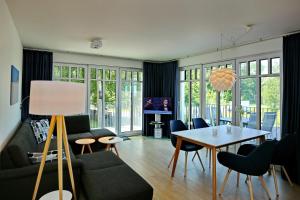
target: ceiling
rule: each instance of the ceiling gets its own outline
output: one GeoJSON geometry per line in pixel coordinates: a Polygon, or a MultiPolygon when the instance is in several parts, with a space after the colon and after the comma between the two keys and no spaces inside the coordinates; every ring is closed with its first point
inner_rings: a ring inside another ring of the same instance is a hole
{"type": "Polygon", "coordinates": [[[94,54],[130,58],[144,60],[169,60],[214,51],[221,46],[220,34],[223,33],[222,46],[227,47],[257,41],[261,39],[276,37],[282,34],[295,31],[300,29],[300,0],[294,0],[163,0],[32,0],[6,0],[21,38],[22,43],[25,47],[94,54]],[[99,49],[90,49],[90,40],[96,37],[103,38],[103,47],[99,49]],[[245,25],[254,24],[253,28],[247,33],[245,25]]]}

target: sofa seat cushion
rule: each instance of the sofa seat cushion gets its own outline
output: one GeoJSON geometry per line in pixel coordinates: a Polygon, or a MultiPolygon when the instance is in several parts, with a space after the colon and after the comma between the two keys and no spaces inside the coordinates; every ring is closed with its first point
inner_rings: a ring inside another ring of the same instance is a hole
{"type": "Polygon", "coordinates": [[[92,134],[89,132],[84,132],[82,133],[72,134],[68,134],[68,140],[73,143],[77,140],[79,139],[90,138],[94,138],[92,134]]]}
{"type": "Polygon", "coordinates": [[[111,131],[107,129],[93,129],[90,131],[91,133],[94,137],[96,139],[103,137],[110,136],[116,136],[116,134],[111,131]]]}
{"type": "Polygon", "coordinates": [[[83,164],[83,169],[84,171],[98,169],[102,169],[110,167],[124,164],[124,162],[113,153],[110,151],[100,151],[90,154],[76,155],[77,159],[81,160],[83,164]]]}
{"type": "Polygon", "coordinates": [[[125,164],[116,166],[102,169],[94,170],[88,170],[82,173],[82,177],[83,185],[85,189],[85,193],[89,199],[94,200],[152,200],[153,193],[153,189],[147,182],[128,166],[125,164]]]}

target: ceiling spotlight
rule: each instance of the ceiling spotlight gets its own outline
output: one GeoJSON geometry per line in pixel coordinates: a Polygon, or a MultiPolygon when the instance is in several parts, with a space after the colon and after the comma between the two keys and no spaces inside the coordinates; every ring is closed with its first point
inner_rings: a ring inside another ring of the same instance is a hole
{"type": "Polygon", "coordinates": [[[98,49],[102,47],[102,39],[100,38],[94,38],[96,39],[92,39],[91,42],[91,48],[96,49],[98,49]]]}

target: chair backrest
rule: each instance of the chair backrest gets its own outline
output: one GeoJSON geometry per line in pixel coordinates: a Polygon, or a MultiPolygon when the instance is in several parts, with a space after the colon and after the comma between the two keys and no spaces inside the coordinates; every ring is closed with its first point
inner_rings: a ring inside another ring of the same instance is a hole
{"type": "Polygon", "coordinates": [[[185,124],[180,120],[170,120],[170,125],[171,135],[170,133],[171,141],[173,146],[176,147],[177,139],[177,137],[171,133],[173,132],[187,130],[189,129],[185,126],[185,124]]]}
{"type": "Polygon", "coordinates": [[[256,128],[256,113],[250,113],[249,122],[248,120],[247,128],[257,129],[256,128]]]}
{"type": "Polygon", "coordinates": [[[193,125],[194,129],[205,128],[205,127],[209,127],[209,126],[205,121],[203,118],[193,118],[192,121],[193,121],[193,125]]]}
{"type": "Polygon", "coordinates": [[[279,165],[285,165],[289,163],[292,158],[293,160],[296,156],[297,138],[296,134],[290,134],[284,137],[279,141],[278,142],[275,148],[272,159],[272,164],[279,165]]]}
{"type": "Polygon", "coordinates": [[[262,123],[261,130],[272,132],[273,127],[275,122],[276,116],[276,112],[265,112],[264,115],[263,121],[262,123]]]}
{"type": "Polygon", "coordinates": [[[256,176],[260,176],[264,174],[268,171],[269,168],[271,163],[273,152],[278,141],[274,140],[268,140],[266,141],[260,145],[247,156],[249,164],[249,170],[247,174],[256,176]]]}

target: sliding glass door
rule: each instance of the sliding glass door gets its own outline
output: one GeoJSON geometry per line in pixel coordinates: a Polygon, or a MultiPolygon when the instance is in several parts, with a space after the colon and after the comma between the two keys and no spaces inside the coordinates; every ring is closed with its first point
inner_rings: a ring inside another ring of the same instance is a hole
{"type": "Polygon", "coordinates": [[[200,103],[201,103],[200,97],[201,91],[201,83],[200,85],[201,77],[201,67],[197,66],[196,66],[192,68],[184,69],[180,70],[180,103],[179,108],[180,106],[180,111],[179,116],[181,120],[189,126],[191,125],[192,118],[196,118],[201,116],[201,107],[200,103]]]}
{"type": "Polygon", "coordinates": [[[121,84],[120,82],[121,87],[120,96],[121,94],[120,100],[121,114],[120,112],[121,118],[120,117],[121,124],[121,133],[129,134],[139,132],[142,130],[142,77],[143,75],[141,70],[133,69],[122,69],[121,72],[121,84]]]}
{"type": "Polygon", "coordinates": [[[90,82],[89,89],[89,109],[91,124],[91,128],[106,128],[116,133],[117,131],[117,111],[116,113],[117,107],[117,69],[113,68],[108,68],[97,66],[89,66],[89,78],[90,82]]]}
{"type": "Polygon", "coordinates": [[[281,80],[280,82],[281,61],[279,52],[273,54],[269,54],[237,60],[239,80],[239,88],[237,96],[240,99],[237,101],[239,109],[239,120],[245,127],[265,130],[271,132],[271,138],[280,138],[280,124],[281,115],[280,111],[281,105],[281,80]]]}

